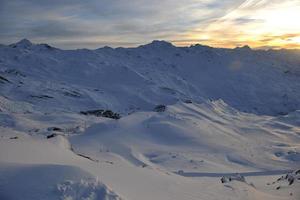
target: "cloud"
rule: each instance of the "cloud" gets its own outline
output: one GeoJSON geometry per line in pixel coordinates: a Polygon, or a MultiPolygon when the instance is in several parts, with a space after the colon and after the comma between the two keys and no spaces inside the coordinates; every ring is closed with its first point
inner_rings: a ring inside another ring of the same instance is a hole
{"type": "Polygon", "coordinates": [[[176,1],[170,0],[113,0],[91,0],[87,1],[77,0],[2,0],[0,11],[0,42],[3,43],[13,42],[17,38],[27,37],[34,41],[52,42],[63,41],[72,39],[75,42],[82,39],[89,42],[84,46],[88,47],[92,41],[107,41],[113,44],[118,43],[134,43],[137,41],[143,43],[156,39],[162,39],[171,40],[176,38],[181,34],[196,27],[201,24],[224,15],[231,6],[236,4],[236,0],[230,0],[225,3],[215,0],[205,0],[201,1],[195,0],[176,1]]]}
{"type": "MultiPolygon", "coordinates": [[[[178,45],[188,45],[194,43],[202,43],[215,46],[233,47],[237,45],[249,44],[253,45],[278,46],[272,43],[283,39],[272,37],[266,37],[271,31],[274,35],[297,34],[298,30],[286,30],[291,26],[294,22],[277,19],[280,25],[274,23],[270,17],[277,10],[293,7],[297,10],[300,5],[299,0],[228,0],[224,1],[218,0],[186,0],[182,1],[166,0],[91,0],[87,1],[73,0],[0,0],[0,43],[8,44],[25,37],[33,41],[54,44],[62,48],[71,48],[82,47],[95,48],[103,45],[118,46],[129,46],[143,44],[155,39],[162,39],[174,42],[178,45]],[[280,32],[274,31],[275,29],[287,31],[280,32]]],[[[284,41],[290,43],[295,40],[286,40],[284,41]]]]}
{"type": "Polygon", "coordinates": [[[241,17],[239,18],[233,19],[232,22],[236,25],[240,25],[256,23],[263,23],[264,21],[265,20],[255,19],[243,17],[241,17]]]}
{"type": "Polygon", "coordinates": [[[207,26],[192,30],[186,36],[193,41],[197,39],[201,40],[205,39],[204,44],[221,47],[231,47],[249,45],[253,47],[268,46],[276,48],[279,47],[299,47],[300,39],[299,40],[300,26],[297,26],[300,15],[299,11],[300,9],[300,0],[245,0],[225,15],[208,24],[207,26]]]}

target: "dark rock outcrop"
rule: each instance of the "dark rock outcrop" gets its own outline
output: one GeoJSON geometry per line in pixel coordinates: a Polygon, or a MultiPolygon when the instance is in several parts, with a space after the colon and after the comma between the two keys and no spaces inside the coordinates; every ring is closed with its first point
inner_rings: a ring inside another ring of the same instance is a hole
{"type": "Polygon", "coordinates": [[[155,112],[164,112],[166,110],[166,106],[164,105],[157,105],[154,109],[155,112]]]}
{"type": "Polygon", "coordinates": [[[106,110],[100,109],[99,110],[95,110],[81,111],[80,114],[87,115],[93,115],[99,117],[104,117],[114,119],[119,119],[121,118],[120,114],[114,112],[110,110],[106,110]]]}

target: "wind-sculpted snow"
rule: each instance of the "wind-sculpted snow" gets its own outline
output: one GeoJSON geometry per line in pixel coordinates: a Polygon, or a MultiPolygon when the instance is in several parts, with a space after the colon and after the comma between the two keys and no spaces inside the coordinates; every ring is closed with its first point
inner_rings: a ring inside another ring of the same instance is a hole
{"type": "Polygon", "coordinates": [[[92,200],[121,200],[121,198],[113,192],[109,190],[106,186],[94,180],[81,180],[77,182],[70,181],[66,181],[57,185],[57,189],[61,196],[62,200],[76,199],[81,200],[79,199],[92,200]]]}
{"type": "Polygon", "coordinates": [[[121,198],[88,173],[76,167],[59,165],[18,165],[14,164],[6,165],[2,164],[0,168],[0,177],[2,182],[6,184],[1,186],[0,198],[4,200],[9,199],[22,200],[20,199],[41,200],[59,200],[57,199],[66,200],[121,200],[121,198]]]}
{"type": "Polygon", "coordinates": [[[238,168],[243,171],[248,170],[271,170],[287,169],[299,166],[299,147],[297,144],[300,142],[298,126],[293,125],[286,123],[280,121],[280,118],[261,116],[243,113],[231,108],[222,101],[217,101],[200,104],[195,104],[179,103],[168,107],[166,111],[162,113],[148,112],[141,112],[132,114],[117,121],[103,122],[90,126],[83,134],[72,137],[71,141],[73,148],[81,151],[89,155],[96,155],[100,147],[105,151],[107,150],[120,155],[134,164],[141,165],[145,164],[149,165],[146,160],[165,167],[172,171],[176,171],[180,169],[194,171],[219,171],[226,166],[228,170],[238,168]]]}

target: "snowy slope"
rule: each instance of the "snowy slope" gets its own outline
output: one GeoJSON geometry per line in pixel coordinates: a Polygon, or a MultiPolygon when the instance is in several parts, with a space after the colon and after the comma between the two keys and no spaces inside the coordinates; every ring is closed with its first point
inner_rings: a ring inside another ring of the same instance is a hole
{"type": "Polygon", "coordinates": [[[171,171],[176,171],[180,170],[202,172],[225,172],[265,170],[275,170],[296,168],[299,164],[300,159],[299,148],[300,139],[299,136],[299,127],[286,122],[281,122],[280,118],[251,115],[239,112],[230,108],[222,101],[197,105],[181,103],[170,106],[167,111],[163,113],[147,112],[139,112],[126,117],[118,121],[112,121],[104,123],[98,123],[89,127],[83,134],[74,136],[70,138],[73,148],[82,152],[88,155],[97,155],[101,149],[103,151],[108,150],[121,156],[132,162],[133,164],[140,165],[152,163],[165,167],[171,171]]]}
{"type": "Polygon", "coordinates": [[[86,108],[108,108],[124,112],[140,109],[152,110],[153,106],[157,104],[172,104],[180,100],[192,99],[197,102],[201,102],[207,99],[216,100],[221,99],[231,106],[239,110],[254,113],[275,115],[292,111],[299,109],[300,85],[299,81],[300,65],[299,51],[291,52],[287,50],[277,51],[255,51],[247,48],[229,49],[215,49],[204,46],[195,46],[183,48],[175,47],[169,43],[161,41],[155,41],[150,44],[130,49],[119,48],[115,49],[105,48],[94,50],[83,49],[66,51],[53,48],[46,45],[35,45],[26,40],[22,40],[18,44],[0,47],[0,56],[1,76],[12,83],[1,84],[2,95],[10,96],[15,99],[33,103],[44,108],[43,104],[51,105],[57,109],[79,110],[86,108]],[[36,98],[43,95],[47,95],[42,101],[36,98]]]}
{"type": "Polygon", "coordinates": [[[289,186],[285,179],[275,182],[281,176],[300,167],[300,52],[296,50],[253,50],[248,47],[232,49],[216,49],[206,46],[176,47],[164,41],[157,41],[135,48],[113,48],[106,47],[94,50],[81,49],[77,50],[61,50],[45,44],[33,44],[26,39],[14,44],[0,47],[0,199],[125,199],[130,200],[175,199],[299,199],[299,179],[289,186]],[[108,109],[121,114],[121,119],[117,120],[93,115],[80,114],[80,112],[94,109],[108,109]],[[161,112],[153,111],[156,105],[165,105],[166,109],[161,112]],[[244,176],[246,180],[234,178],[237,172],[244,176]],[[221,183],[221,176],[234,181],[221,183]]]}

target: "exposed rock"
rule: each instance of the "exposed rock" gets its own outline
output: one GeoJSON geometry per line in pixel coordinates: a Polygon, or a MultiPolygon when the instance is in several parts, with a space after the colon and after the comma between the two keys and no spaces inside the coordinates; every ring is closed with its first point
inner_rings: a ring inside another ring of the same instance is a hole
{"type": "Polygon", "coordinates": [[[112,110],[107,110],[103,112],[102,115],[104,117],[115,119],[119,119],[120,117],[120,115],[111,111],[112,110]]]}
{"type": "Polygon", "coordinates": [[[286,182],[289,184],[287,185],[292,185],[295,181],[299,181],[300,179],[300,170],[296,170],[290,173],[285,174],[287,175],[281,177],[278,179],[277,180],[278,183],[282,182],[286,182]]]}
{"type": "Polygon", "coordinates": [[[29,96],[33,98],[46,99],[51,99],[54,97],[47,95],[31,95],[29,96]]]}
{"type": "Polygon", "coordinates": [[[52,131],[63,132],[63,129],[56,127],[51,127],[47,128],[48,131],[52,131]]]}
{"type": "Polygon", "coordinates": [[[229,176],[224,176],[221,178],[221,182],[223,183],[227,183],[233,181],[235,181],[246,182],[245,177],[240,174],[237,173],[237,174],[229,176]]]}
{"type": "Polygon", "coordinates": [[[49,139],[57,136],[57,134],[56,133],[52,133],[54,134],[47,135],[47,139],[49,139]]]}
{"type": "Polygon", "coordinates": [[[106,110],[100,109],[99,110],[95,110],[81,111],[80,114],[87,115],[93,115],[99,117],[104,117],[114,119],[119,119],[121,118],[120,114],[114,112],[110,110],[106,110]]]}
{"type": "Polygon", "coordinates": [[[185,100],[184,103],[190,104],[193,103],[192,100],[188,99],[189,100],[185,100]]]}
{"type": "Polygon", "coordinates": [[[0,83],[9,83],[10,81],[4,77],[2,76],[0,76],[0,83]]]}
{"type": "Polygon", "coordinates": [[[164,112],[166,110],[166,106],[164,105],[157,105],[154,109],[155,112],[164,112]]]}
{"type": "Polygon", "coordinates": [[[80,114],[87,115],[93,115],[99,117],[101,117],[103,112],[105,111],[102,109],[98,109],[100,110],[95,110],[81,111],[80,114]]]}

